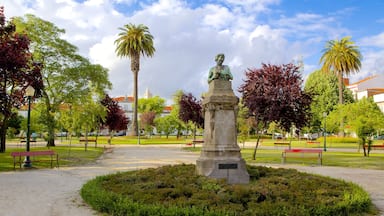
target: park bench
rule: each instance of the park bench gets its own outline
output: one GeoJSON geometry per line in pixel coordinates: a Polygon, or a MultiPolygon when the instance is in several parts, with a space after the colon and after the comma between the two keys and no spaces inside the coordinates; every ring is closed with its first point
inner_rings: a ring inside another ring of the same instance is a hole
{"type": "Polygon", "coordinates": [[[200,143],[200,144],[204,143],[204,140],[192,140],[192,142],[187,144],[188,146],[192,146],[192,144],[194,148],[195,146],[195,145],[200,143]]]}
{"type": "Polygon", "coordinates": [[[320,142],[318,141],[307,141],[306,143],[310,145],[315,145],[320,146],[320,142]]]}
{"type": "Polygon", "coordinates": [[[19,164],[21,169],[22,162],[23,164],[22,157],[24,157],[29,156],[31,161],[31,162],[50,161],[51,165],[51,168],[53,168],[53,161],[56,160],[56,164],[58,168],[59,166],[59,157],[57,153],[56,153],[52,150],[46,150],[42,151],[35,151],[17,152],[11,152],[11,156],[13,157],[14,167],[15,170],[16,164],[19,164]],[[49,160],[45,159],[36,159],[37,156],[50,156],[50,158],[49,160]],[[15,159],[18,157],[18,160],[15,159]],[[53,157],[56,156],[55,158],[53,157]]]}
{"type": "Polygon", "coordinates": [[[299,158],[295,155],[299,154],[300,158],[310,158],[317,159],[320,166],[321,164],[322,166],[322,150],[320,149],[285,149],[282,153],[282,163],[284,163],[286,162],[286,158],[289,156],[293,158],[294,157],[299,158]]]}
{"type": "Polygon", "coordinates": [[[307,144],[318,144],[319,146],[320,142],[318,141],[307,141],[307,144]]]}
{"type": "MultiPolygon", "coordinates": [[[[371,149],[384,149],[384,142],[383,144],[379,144],[371,145],[371,149]]],[[[365,148],[368,148],[368,145],[364,145],[365,148]]]]}
{"type": "Polygon", "coordinates": [[[93,142],[95,145],[95,149],[97,146],[97,140],[95,139],[90,139],[80,138],[79,141],[81,143],[89,143],[93,142]]]}
{"type": "Polygon", "coordinates": [[[281,146],[288,146],[290,149],[290,142],[274,142],[274,146],[276,147],[281,146]]]}
{"type": "MultiPolygon", "coordinates": [[[[21,147],[24,146],[26,142],[26,138],[21,138],[19,144],[18,142],[17,147],[21,147]]],[[[36,146],[37,141],[35,140],[37,139],[30,139],[30,141],[29,141],[31,146],[36,146]]]]}

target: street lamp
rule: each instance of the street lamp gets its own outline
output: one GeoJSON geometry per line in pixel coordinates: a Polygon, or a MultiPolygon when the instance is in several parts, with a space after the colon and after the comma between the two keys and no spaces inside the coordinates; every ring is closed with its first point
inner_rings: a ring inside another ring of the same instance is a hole
{"type": "Polygon", "coordinates": [[[327,113],[325,112],[323,112],[324,122],[324,129],[323,133],[324,139],[324,151],[327,151],[326,144],[326,121],[327,113]]]}
{"type": "Polygon", "coordinates": [[[141,132],[140,127],[140,123],[138,120],[137,125],[138,123],[137,127],[137,131],[138,141],[138,145],[140,145],[140,138],[141,132]]]}
{"type": "MultiPolygon", "coordinates": [[[[27,122],[27,129],[26,146],[26,151],[29,152],[30,150],[30,118],[31,104],[31,100],[32,96],[34,96],[35,89],[31,86],[29,86],[26,88],[26,92],[25,95],[27,96],[28,102],[27,122]]],[[[29,155],[28,157],[27,155],[24,161],[23,167],[27,168],[32,167],[32,166],[29,155]]]]}

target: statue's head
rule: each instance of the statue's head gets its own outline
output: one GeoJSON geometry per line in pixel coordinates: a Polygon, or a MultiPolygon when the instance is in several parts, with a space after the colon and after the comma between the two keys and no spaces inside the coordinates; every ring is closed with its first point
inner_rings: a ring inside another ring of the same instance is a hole
{"type": "Polygon", "coordinates": [[[215,58],[215,60],[216,62],[221,61],[221,63],[224,61],[225,57],[226,56],[222,53],[218,54],[217,54],[215,58]]]}

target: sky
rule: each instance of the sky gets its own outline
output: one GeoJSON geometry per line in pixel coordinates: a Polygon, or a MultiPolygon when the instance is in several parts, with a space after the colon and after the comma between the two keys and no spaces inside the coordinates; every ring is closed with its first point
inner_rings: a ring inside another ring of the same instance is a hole
{"type": "Polygon", "coordinates": [[[303,62],[303,81],[312,72],[322,67],[319,61],[327,41],[340,39],[348,35],[357,45],[363,57],[361,70],[356,74],[349,76],[352,83],[372,75],[384,73],[384,1],[380,0],[363,1],[359,0],[0,0],[0,5],[4,5],[6,18],[31,14],[53,23],[67,32],[61,37],[79,48],[79,53],[95,64],[100,64],[109,70],[109,78],[114,87],[108,92],[112,97],[132,95],[133,81],[129,58],[117,58],[114,41],[118,38],[119,29],[129,23],[146,25],[154,38],[155,53],[152,58],[141,57],[141,66],[139,74],[139,96],[143,96],[147,87],[152,94],[167,99],[167,103],[172,103],[172,97],[177,90],[182,90],[198,97],[208,90],[207,78],[209,69],[215,65],[215,55],[222,52],[226,56],[224,63],[229,66],[234,77],[232,87],[238,96],[237,90],[245,78],[246,69],[260,68],[262,63],[273,64],[282,64],[303,62]]]}

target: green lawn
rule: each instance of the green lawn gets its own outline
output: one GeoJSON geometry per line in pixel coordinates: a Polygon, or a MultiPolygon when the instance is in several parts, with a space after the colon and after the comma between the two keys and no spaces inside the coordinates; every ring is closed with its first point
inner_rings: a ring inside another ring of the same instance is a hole
{"type": "MultiPolygon", "coordinates": [[[[352,138],[341,140],[337,138],[327,138],[327,147],[328,151],[323,152],[323,166],[337,166],[376,169],[384,170],[384,150],[372,150],[369,157],[364,157],[362,149],[358,152],[357,140],[352,138]]],[[[86,164],[96,160],[103,153],[103,147],[107,145],[109,137],[98,136],[98,148],[95,149],[93,143],[89,143],[88,147],[88,151],[84,151],[84,145],[68,148],[70,141],[64,138],[58,138],[59,147],[53,147],[52,149],[59,153],[60,159],[60,166],[74,166],[86,164]]],[[[247,163],[270,163],[277,164],[281,163],[281,154],[284,147],[275,148],[273,143],[281,140],[264,139],[261,144],[257,152],[256,160],[252,160],[253,148],[255,144],[255,140],[249,141],[246,148],[242,149],[243,156],[247,163]]],[[[169,138],[157,137],[149,138],[142,137],[140,140],[140,145],[161,144],[184,144],[191,143],[192,139],[183,137],[178,139],[174,136],[169,138]]],[[[25,148],[8,148],[6,153],[0,154],[0,171],[6,171],[13,170],[13,160],[9,153],[13,151],[23,151],[25,148]]],[[[122,136],[112,138],[112,145],[133,144],[137,145],[139,140],[135,137],[122,136]]],[[[305,141],[292,140],[291,148],[319,148],[323,149],[323,140],[319,139],[320,144],[309,144],[305,141]]],[[[317,160],[312,158],[288,158],[286,163],[309,165],[317,165],[317,160]]],[[[45,162],[40,164],[33,164],[39,167],[50,167],[49,163],[45,162]]],[[[186,147],[189,151],[200,151],[200,148],[186,147]]],[[[73,138],[71,141],[72,144],[79,144],[78,138],[73,138]]],[[[46,147],[35,147],[31,150],[40,150],[47,149],[46,147]]],[[[374,141],[374,144],[382,144],[384,140],[374,141]]],[[[198,137],[197,140],[202,140],[202,137],[198,137]]],[[[93,140],[96,137],[88,137],[93,140]]],[[[14,143],[18,140],[10,140],[14,143]]]]}
{"type": "MultiPolygon", "coordinates": [[[[61,146],[59,147],[51,147],[50,149],[55,151],[59,156],[59,166],[62,167],[74,166],[78,166],[94,162],[103,152],[104,148],[96,148],[90,147],[85,151],[84,147],[72,147],[70,148],[66,146],[61,146]]],[[[16,151],[24,151],[24,148],[7,148],[5,153],[0,153],[0,172],[9,171],[13,170],[13,157],[10,156],[10,153],[16,151]]],[[[50,164],[48,160],[44,162],[32,162],[34,168],[50,168],[50,164]]],[[[33,147],[30,151],[35,151],[48,150],[48,147],[33,147]]],[[[50,158],[50,156],[39,156],[38,159],[46,160],[50,158]]],[[[19,170],[18,164],[15,169],[19,170]]]]}

